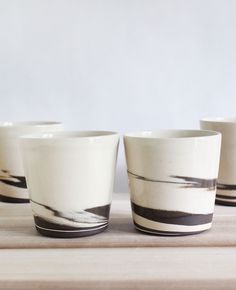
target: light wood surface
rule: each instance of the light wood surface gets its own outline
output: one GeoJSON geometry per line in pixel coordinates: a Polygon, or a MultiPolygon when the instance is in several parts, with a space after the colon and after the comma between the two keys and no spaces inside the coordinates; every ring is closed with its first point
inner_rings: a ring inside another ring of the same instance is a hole
{"type": "Polygon", "coordinates": [[[0,289],[57,289],[177,289],[210,289],[236,289],[236,207],[216,206],[213,228],[208,232],[197,235],[181,237],[161,237],[142,234],[134,229],[132,222],[128,195],[114,195],[114,201],[112,206],[110,228],[105,232],[96,236],[74,239],[54,239],[41,236],[35,230],[29,205],[20,205],[0,204],[0,289]]]}
{"type": "Polygon", "coordinates": [[[142,248],[127,248],[103,249],[58,249],[0,250],[1,261],[4,261],[4,267],[1,267],[0,278],[0,289],[4,290],[9,289],[53,289],[53,287],[57,289],[170,289],[225,289],[223,290],[235,289],[236,281],[235,273],[236,265],[236,248],[142,248]]]}

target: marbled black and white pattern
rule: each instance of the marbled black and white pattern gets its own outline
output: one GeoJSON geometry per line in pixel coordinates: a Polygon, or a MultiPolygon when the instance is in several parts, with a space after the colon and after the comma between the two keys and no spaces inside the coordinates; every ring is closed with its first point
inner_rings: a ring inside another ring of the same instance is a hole
{"type": "Polygon", "coordinates": [[[163,235],[184,235],[201,232],[207,229],[211,226],[213,215],[213,209],[212,207],[200,209],[202,213],[197,208],[199,201],[202,202],[202,198],[212,200],[211,204],[214,204],[216,185],[216,179],[205,179],[192,177],[171,175],[167,177],[166,180],[160,180],[147,178],[132,173],[128,170],[128,175],[131,180],[131,189],[134,193],[132,197],[131,203],[135,227],[144,232],[163,235]],[[180,210],[173,209],[164,202],[165,196],[167,200],[168,198],[176,199],[176,204],[174,206],[180,210]],[[156,200],[155,204],[147,204],[147,206],[140,205],[143,203],[144,195],[148,200],[148,195],[152,201],[154,197],[156,200]],[[142,189],[149,188],[149,193],[142,194],[142,189]],[[192,200],[186,206],[186,199],[192,200]],[[197,205],[197,207],[193,206],[191,211],[191,203],[197,205]],[[169,193],[163,193],[163,190],[169,190],[169,193]],[[175,198],[179,195],[179,201],[175,198]]]}
{"type": "Polygon", "coordinates": [[[207,190],[215,190],[216,186],[216,178],[214,179],[204,179],[191,177],[174,175],[170,176],[172,178],[176,179],[176,181],[160,180],[152,179],[143,177],[130,172],[131,171],[127,171],[129,176],[130,175],[133,176],[135,178],[145,181],[160,183],[172,184],[176,184],[179,185],[184,188],[207,188],[207,190]]]}
{"type": "Polygon", "coordinates": [[[78,211],[62,211],[46,205],[39,203],[35,201],[31,200],[32,210],[33,210],[36,228],[42,234],[54,237],[63,237],[61,238],[78,237],[92,235],[100,232],[104,230],[108,225],[109,214],[110,208],[110,204],[102,206],[99,206],[78,211]]]}
{"type": "Polygon", "coordinates": [[[202,128],[207,130],[211,130],[219,132],[222,134],[222,139],[221,154],[219,171],[216,198],[216,203],[218,204],[230,206],[236,206],[236,145],[236,118],[205,118],[200,121],[201,127],[202,128]]]}
{"type": "Polygon", "coordinates": [[[37,230],[44,235],[55,237],[68,238],[86,236],[96,234],[105,230],[108,225],[109,213],[112,196],[116,162],[119,140],[119,136],[116,132],[104,131],[73,131],[65,132],[45,134],[38,134],[36,136],[26,136],[22,138],[22,152],[24,168],[37,230]]]}
{"type": "Polygon", "coordinates": [[[155,131],[148,131],[129,133],[124,136],[124,140],[131,198],[131,202],[134,225],[137,229],[146,233],[171,236],[193,234],[207,230],[211,228],[214,209],[216,190],[216,181],[218,173],[220,154],[221,136],[218,132],[195,130],[159,130],[155,131]]]}
{"type": "Polygon", "coordinates": [[[14,122],[9,121],[5,122],[1,122],[0,125],[0,202],[17,203],[29,203],[29,195],[26,183],[25,173],[23,167],[21,147],[21,137],[27,135],[50,132],[63,131],[63,125],[58,122],[44,121],[14,122]]]}
{"type": "Polygon", "coordinates": [[[217,186],[216,203],[224,205],[235,206],[236,206],[236,185],[234,184],[226,184],[218,183],[217,186]]]}
{"type": "Polygon", "coordinates": [[[11,173],[7,170],[4,169],[0,170],[0,181],[1,185],[0,196],[0,201],[4,202],[13,203],[28,203],[29,199],[23,197],[27,193],[27,189],[26,178],[23,176],[19,176],[11,173]],[[22,192],[22,198],[19,193],[20,190],[22,192]],[[14,190],[18,190],[17,194],[15,194],[14,190]],[[7,191],[7,195],[5,191],[7,191]],[[11,194],[8,193],[11,192],[11,194]]]}

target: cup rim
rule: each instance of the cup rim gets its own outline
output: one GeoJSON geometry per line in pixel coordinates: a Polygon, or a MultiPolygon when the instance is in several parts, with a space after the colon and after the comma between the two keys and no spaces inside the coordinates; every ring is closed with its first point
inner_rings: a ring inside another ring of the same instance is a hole
{"type": "Polygon", "coordinates": [[[187,129],[168,129],[164,130],[155,130],[143,131],[126,133],[123,138],[133,138],[145,140],[187,140],[197,138],[207,138],[216,136],[220,136],[221,134],[220,132],[209,130],[200,130],[195,129],[191,130],[187,129]]]}
{"type": "Polygon", "coordinates": [[[201,119],[200,122],[213,123],[228,124],[236,124],[236,117],[205,117],[201,119]]]}
{"type": "Polygon", "coordinates": [[[116,136],[120,135],[116,132],[112,131],[92,130],[82,130],[80,131],[70,131],[50,132],[45,132],[34,134],[29,134],[21,136],[20,138],[26,140],[54,140],[58,140],[56,141],[63,140],[70,140],[93,139],[97,139],[104,138],[112,136],[116,136]]]}
{"type": "Polygon", "coordinates": [[[4,122],[0,122],[0,129],[11,129],[25,127],[43,127],[57,125],[62,125],[62,122],[56,121],[18,121],[2,121],[4,122]]]}

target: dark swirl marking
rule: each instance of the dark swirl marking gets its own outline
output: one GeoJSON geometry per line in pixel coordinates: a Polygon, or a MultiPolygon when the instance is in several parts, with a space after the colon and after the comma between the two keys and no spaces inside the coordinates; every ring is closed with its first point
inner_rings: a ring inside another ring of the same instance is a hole
{"type": "Polygon", "coordinates": [[[236,206],[236,201],[224,200],[223,200],[216,198],[216,204],[228,206],[236,206]]]}
{"type": "Polygon", "coordinates": [[[20,198],[8,196],[1,194],[0,195],[0,200],[1,202],[10,203],[29,203],[29,199],[27,198],[20,198]]]}
{"type": "Polygon", "coordinates": [[[55,238],[72,238],[88,236],[97,234],[103,231],[108,227],[108,223],[105,224],[101,226],[90,227],[86,228],[78,227],[73,227],[57,224],[38,216],[33,217],[35,221],[35,225],[38,232],[43,235],[55,238]]]}
{"type": "Polygon", "coordinates": [[[169,176],[178,180],[184,180],[182,181],[167,181],[152,179],[137,175],[128,171],[128,174],[133,177],[137,179],[139,179],[145,181],[160,183],[173,184],[181,185],[182,188],[207,188],[207,190],[215,190],[216,186],[216,179],[204,179],[192,177],[183,176],[173,175],[169,176]]]}
{"type": "Polygon", "coordinates": [[[157,209],[149,208],[138,205],[133,202],[131,202],[132,209],[134,213],[144,218],[148,219],[152,221],[169,224],[184,225],[188,226],[201,225],[209,223],[211,223],[213,215],[213,213],[207,214],[194,214],[185,212],[177,211],[173,211],[157,209]]]}
{"type": "Polygon", "coordinates": [[[110,208],[110,204],[107,205],[90,208],[84,210],[78,211],[74,211],[66,212],[55,209],[53,207],[45,205],[41,203],[31,200],[31,202],[36,204],[48,210],[52,213],[52,216],[58,217],[69,221],[87,224],[102,223],[106,223],[109,217],[110,208]]]}
{"type": "Polygon", "coordinates": [[[220,190],[236,190],[236,185],[232,184],[224,184],[218,183],[217,185],[217,189],[220,190]]]}
{"type": "Polygon", "coordinates": [[[87,209],[84,211],[91,213],[102,216],[108,219],[109,218],[110,208],[110,204],[108,205],[95,207],[87,209]]]}
{"type": "Polygon", "coordinates": [[[187,182],[185,186],[183,187],[188,188],[209,188],[207,189],[212,190],[216,188],[216,183],[217,179],[204,179],[192,177],[180,176],[171,176],[171,177],[179,179],[182,179],[187,182]]]}
{"type": "Polygon", "coordinates": [[[2,172],[3,173],[7,175],[1,175],[0,178],[0,182],[1,182],[8,185],[26,189],[27,188],[26,181],[25,177],[24,176],[20,176],[12,175],[6,170],[1,170],[2,172]]]}
{"type": "Polygon", "coordinates": [[[96,228],[101,226],[100,225],[89,227],[84,227],[72,226],[61,224],[56,223],[50,220],[48,220],[40,216],[35,215],[34,217],[35,223],[36,225],[41,227],[44,228],[56,230],[67,231],[76,231],[81,230],[98,229],[96,228]]]}
{"type": "Polygon", "coordinates": [[[232,196],[222,195],[217,194],[216,197],[219,198],[233,200],[235,199],[236,201],[236,196],[232,196]]]}
{"type": "MultiPolygon", "coordinates": [[[[236,196],[232,196],[220,194],[216,194],[216,203],[221,205],[230,206],[236,206],[236,196]]],[[[232,184],[224,184],[218,183],[217,186],[217,192],[221,190],[232,191],[236,190],[236,185],[232,184]]]]}
{"type": "Polygon", "coordinates": [[[138,224],[139,223],[134,222],[134,224],[137,230],[142,231],[140,232],[145,233],[151,235],[169,236],[185,236],[189,235],[198,234],[203,232],[206,230],[196,231],[187,232],[173,231],[165,231],[157,230],[149,228],[147,228],[138,224]]]}

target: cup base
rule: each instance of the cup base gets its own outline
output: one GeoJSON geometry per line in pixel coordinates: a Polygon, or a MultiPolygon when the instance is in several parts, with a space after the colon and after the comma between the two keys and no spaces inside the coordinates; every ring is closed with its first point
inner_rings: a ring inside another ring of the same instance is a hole
{"type": "Polygon", "coordinates": [[[21,198],[13,197],[0,194],[0,202],[9,203],[29,203],[30,201],[29,199],[21,198]]]}
{"type": "Polygon", "coordinates": [[[108,225],[105,226],[105,227],[88,231],[84,232],[82,231],[66,232],[62,232],[55,230],[47,229],[43,229],[37,226],[36,227],[37,230],[41,235],[53,238],[77,238],[89,236],[98,234],[102,232],[107,229],[108,225]]]}
{"type": "Polygon", "coordinates": [[[157,230],[146,228],[134,222],[135,228],[143,233],[152,235],[163,236],[183,236],[199,234],[203,232],[207,231],[210,229],[200,230],[202,231],[186,232],[181,232],[163,231],[157,230]]]}
{"type": "Polygon", "coordinates": [[[108,226],[108,222],[104,223],[104,224],[92,227],[80,228],[76,228],[69,226],[67,226],[48,221],[43,218],[38,216],[34,216],[36,230],[41,234],[45,236],[56,238],[75,238],[89,236],[97,234],[104,231],[108,226]]]}

